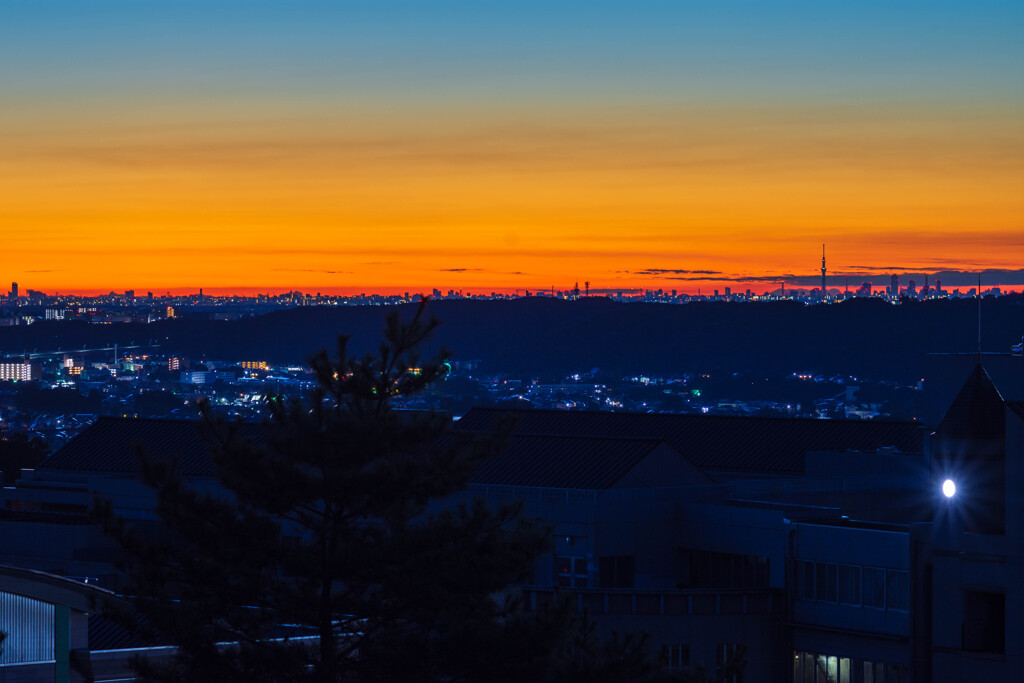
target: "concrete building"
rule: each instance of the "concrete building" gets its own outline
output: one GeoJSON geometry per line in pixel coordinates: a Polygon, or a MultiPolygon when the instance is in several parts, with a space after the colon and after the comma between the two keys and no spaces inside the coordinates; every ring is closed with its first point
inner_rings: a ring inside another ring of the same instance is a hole
{"type": "MultiPolygon", "coordinates": [[[[457,500],[482,498],[495,505],[520,500],[524,514],[542,519],[551,528],[550,550],[538,558],[524,592],[533,608],[566,591],[603,633],[647,631],[652,649],[666,653],[669,669],[703,669],[715,676],[742,659],[744,682],[791,680],[813,683],[992,680],[1017,680],[1024,646],[1024,404],[1009,398],[1024,394],[1020,385],[998,386],[979,363],[929,430],[912,423],[522,410],[473,409],[454,426],[457,431],[486,433],[511,413],[518,420],[504,449],[481,467],[457,500]]],[[[153,520],[151,493],[136,481],[138,443],[155,458],[178,458],[182,474],[197,488],[218,491],[206,443],[193,422],[102,418],[12,489],[3,490],[1,528],[19,566],[93,578],[116,590],[112,542],[81,521],[95,493],[111,499],[120,514],[136,520],[153,520]]]]}
{"type": "Polygon", "coordinates": [[[15,363],[0,363],[0,381],[30,381],[34,376],[38,376],[38,369],[33,367],[33,365],[27,362],[19,362],[15,363]]]}
{"type": "Polygon", "coordinates": [[[112,593],[78,580],[0,564],[0,626],[6,635],[0,653],[0,681],[7,683],[68,683],[76,681],[94,683],[133,680],[130,664],[136,655],[141,654],[152,658],[169,656],[174,650],[166,647],[105,649],[103,627],[91,630],[92,619],[102,601],[118,600],[112,593]]]}

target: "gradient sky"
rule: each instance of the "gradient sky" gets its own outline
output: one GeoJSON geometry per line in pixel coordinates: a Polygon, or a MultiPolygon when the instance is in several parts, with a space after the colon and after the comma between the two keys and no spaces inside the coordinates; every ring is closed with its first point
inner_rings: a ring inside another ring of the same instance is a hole
{"type": "Polygon", "coordinates": [[[0,279],[43,291],[140,290],[378,291],[564,289],[589,280],[592,289],[731,287],[758,291],[818,271],[822,241],[828,244],[830,272],[882,284],[883,273],[1024,269],[1024,2],[1008,2],[775,2],[487,2],[258,2],[139,2],[0,0],[0,279]]]}

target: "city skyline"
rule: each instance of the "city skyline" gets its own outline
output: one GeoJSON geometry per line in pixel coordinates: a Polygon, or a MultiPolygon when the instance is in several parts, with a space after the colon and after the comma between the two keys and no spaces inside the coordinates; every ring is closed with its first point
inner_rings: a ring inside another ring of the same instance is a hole
{"type": "Polygon", "coordinates": [[[828,243],[829,286],[887,285],[889,275],[1005,270],[983,286],[1024,286],[1024,198],[1023,47],[1017,36],[1024,7],[1005,3],[859,3],[855,6],[749,2],[724,8],[711,3],[584,3],[469,6],[453,3],[306,3],[289,11],[272,3],[50,3],[45,6],[5,2],[0,30],[0,91],[4,91],[1,226],[5,240],[5,280],[50,293],[125,291],[247,293],[298,290],[328,293],[565,290],[589,280],[592,290],[752,288],[815,285],[819,245],[828,243]]]}
{"type": "Polygon", "coordinates": [[[0,293],[0,299],[7,297],[8,301],[33,295],[81,297],[129,296],[143,298],[148,295],[182,297],[195,296],[228,297],[278,296],[296,293],[329,297],[373,296],[406,297],[455,295],[462,296],[514,295],[637,296],[654,292],[685,296],[718,296],[720,291],[757,296],[800,291],[809,294],[821,291],[821,278],[825,278],[829,292],[891,294],[894,282],[900,291],[914,297],[923,290],[937,294],[964,293],[979,291],[1006,294],[1024,291],[1024,270],[989,269],[973,272],[943,270],[927,272],[892,270],[884,272],[869,272],[860,267],[836,272],[825,268],[823,262],[821,274],[786,274],[777,277],[757,276],[715,279],[711,276],[686,275],[680,272],[666,271],[676,282],[646,286],[609,288],[597,283],[575,281],[570,285],[530,288],[500,288],[494,289],[439,286],[417,289],[395,285],[378,290],[357,286],[344,287],[298,286],[264,287],[140,287],[117,290],[109,288],[66,288],[62,290],[43,291],[13,280],[7,293],[0,293]]]}

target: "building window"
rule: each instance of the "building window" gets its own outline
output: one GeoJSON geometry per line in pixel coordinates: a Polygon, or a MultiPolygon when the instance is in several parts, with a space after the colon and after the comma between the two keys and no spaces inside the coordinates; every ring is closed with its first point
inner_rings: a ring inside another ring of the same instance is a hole
{"type": "Polygon", "coordinates": [[[882,609],[886,608],[885,593],[886,583],[885,570],[880,568],[875,568],[865,567],[863,570],[863,592],[862,590],[863,604],[866,606],[882,609]]]}
{"type": "Polygon", "coordinates": [[[794,596],[798,599],[870,607],[894,611],[908,611],[910,599],[909,571],[802,560],[794,560],[795,583],[794,596]]]}
{"type": "Polygon", "coordinates": [[[671,670],[683,670],[690,666],[690,649],[689,644],[670,644],[666,646],[668,659],[667,664],[667,668],[671,670]]]}
{"type": "Polygon", "coordinates": [[[794,667],[792,678],[793,683],[909,683],[909,670],[907,666],[890,663],[869,661],[833,655],[810,652],[793,652],[794,667]]]}
{"type": "Polygon", "coordinates": [[[746,656],[747,646],[742,643],[719,643],[716,648],[717,680],[723,683],[742,683],[742,676],[746,663],[746,656]]]}
{"type": "Polygon", "coordinates": [[[843,604],[859,605],[861,601],[860,597],[861,591],[861,569],[859,566],[847,565],[840,565],[838,573],[839,586],[838,591],[839,602],[843,604]]]}
{"type": "Polygon", "coordinates": [[[826,601],[826,580],[825,576],[826,570],[826,563],[822,563],[815,563],[815,599],[819,601],[826,601]]]}
{"type": "Polygon", "coordinates": [[[909,607],[909,572],[894,570],[886,570],[886,608],[890,610],[908,611],[909,607]]]}
{"type": "Polygon", "coordinates": [[[803,578],[807,584],[799,594],[806,594],[819,601],[832,602],[839,602],[839,565],[820,562],[802,562],[801,564],[810,566],[803,569],[804,574],[803,578]]]}
{"type": "Polygon", "coordinates": [[[555,580],[556,585],[563,587],[580,588],[586,588],[588,585],[588,567],[586,558],[578,557],[555,556],[554,560],[555,580]]]}
{"type": "Polygon", "coordinates": [[[630,554],[625,556],[612,556],[599,558],[599,585],[603,588],[633,588],[635,581],[635,556],[630,554]]]}
{"type": "Polygon", "coordinates": [[[687,588],[767,588],[769,584],[769,559],[764,557],[731,553],[724,553],[698,550],[680,549],[681,574],[680,587],[687,588]]]}
{"type": "Polygon", "coordinates": [[[1003,593],[968,590],[964,591],[964,620],[962,626],[962,649],[969,651],[1001,654],[1005,652],[1005,597],[1003,593]]]}
{"type": "Polygon", "coordinates": [[[798,594],[802,599],[814,600],[814,562],[798,561],[798,580],[800,583],[800,587],[798,594]]]}

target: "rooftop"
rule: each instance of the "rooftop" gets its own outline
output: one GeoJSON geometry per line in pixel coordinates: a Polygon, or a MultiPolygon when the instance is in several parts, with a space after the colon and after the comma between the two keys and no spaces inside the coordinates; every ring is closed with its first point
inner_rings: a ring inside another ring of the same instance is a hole
{"type": "Polygon", "coordinates": [[[804,471],[804,454],[810,451],[872,451],[892,446],[903,452],[921,452],[922,438],[920,427],[916,423],[695,415],[543,410],[514,410],[495,408],[473,408],[455,424],[456,431],[485,432],[494,429],[504,415],[513,415],[517,420],[513,433],[519,435],[582,436],[661,440],[665,442],[690,462],[703,470],[744,471],[767,473],[794,473],[804,471]]]}

